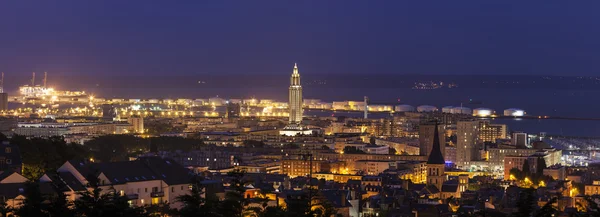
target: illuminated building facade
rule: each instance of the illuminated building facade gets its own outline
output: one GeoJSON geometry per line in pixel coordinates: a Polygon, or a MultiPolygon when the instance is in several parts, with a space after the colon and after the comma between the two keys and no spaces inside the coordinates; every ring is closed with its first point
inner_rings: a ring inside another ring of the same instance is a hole
{"type": "Polygon", "coordinates": [[[594,180],[592,184],[593,185],[586,185],[585,188],[585,195],[589,196],[594,195],[599,195],[600,193],[600,181],[596,180],[594,180]]]}
{"type": "Polygon", "coordinates": [[[378,175],[386,170],[390,168],[390,165],[395,167],[396,163],[395,161],[381,160],[359,160],[354,162],[354,167],[352,171],[356,171],[356,172],[360,171],[367,175],[378,175]]]}
{"type": "Polygon", "coordinates": [[[479,159],[480,153],[479,155],[478,143],[479,125],[478,121],[459,121],[457,124],[457,130],[456,165],[460,168],[468,168],[471,161],[475,161],[479,159]]]}
{"type": "Polygon", "coordinates": [[[281,170],[282,174],[286,174],[290,177],[292,178],[300,176],[306,176],[310,174],[308,173],[316,173],[321,171],[321,168],[323,161],[312,161],[312,170],[311,168],[311,164],[309,160],[291,159],[285,159],[284,161],[283,159],[281,166],[281,170]]]}
{"type": "Polygon", "coordinates": [[[514,132],[512,136],[512,144],[515,146],[520,147],[524,147],[528,146],[528,143],[527,134],[523,132],[514,132]]]}
{"type": "Polygon", "coordinates": [[[298,69],[297,64],[295,64],[292,75],[290,79],[291,83],[289,89],[289,125],[297,125],[301,124],[303,112],[302,107],[302,87],[300,81],[300,74],[298,73],[298,69]]]}
{"type": "Polygon", "coordinates": [[[504,124],[492,124],[488,121],[480,121],[479,124],[479,138],[480,142],[496,142],[497,139],[506,139],[507,131],[507,126],[504,124]]]}
{"type": "Polygon", "coordinates": [[[134,133],[143,133],[145,132],[144,125],[144,118],[140,116],[132,116],[127,119],[127,122],[132,125],[134,133]]]}
{"type": "Polygon", "coordinates": [[[287,126],[279,133],[282,135],[290,136],[303,135],[307,135],[312,134],[312,131],[304,128],[301,124],[303,116],[303,112],[302,103],[303,103],[302,96],[302,88],[300,80],[300,73],[299,75],[297,64],[295,64],[290,80],[288,110],[289,108],[289,122],[287,126]]]}
{"type": "Polygon", "coordinates": [[[397,167],[398,167],[400,171],[398,175],[401,179],[410,180],[414,183],[426,183],[427,173],[427,165],[426,163],[421,161],[417,162],[418,161],[413,161],[411,162],[404,162],[398,163],[397,167]]]}

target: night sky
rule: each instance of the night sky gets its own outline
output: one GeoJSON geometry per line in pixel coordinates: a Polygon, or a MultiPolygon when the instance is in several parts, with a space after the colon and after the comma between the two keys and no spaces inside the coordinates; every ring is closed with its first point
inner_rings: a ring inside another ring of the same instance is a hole
{"type": "Polygon", "coordinates": [[[351,73],[442,74],[600,75],[600,1],[447,1],[394,0],[386,1],[346,0],[257,0],[135,1],[131,0],[95,1],[70,0],[40,1],[1,1],[0,6],[0,71],[13,74],[48,71],[52,73],[86,75],[100,73],[112,75],[132,74],[176,74],[185,75],[214,73],[249,74],[290,73],[294,62],[298,62],[302,73],[319,74],[351,73]]]}

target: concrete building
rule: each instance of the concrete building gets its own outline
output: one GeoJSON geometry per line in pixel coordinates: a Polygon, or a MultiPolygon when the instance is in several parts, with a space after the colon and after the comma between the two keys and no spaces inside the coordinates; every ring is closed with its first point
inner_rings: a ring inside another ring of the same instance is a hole
{"type": "Polygon", "coordinates": [[[70,129],[65,125],[61,126],[55,126],[37,125],[29,125],[19,124],[18,128],[14,129],[14,133],[18,135],[20,135],[28,137],[45,137],[62,136],[70,133],[70,129]]]}
{"type": "Polygon", "coordinates": [[[526,161],[528,162],[528,167],[531,168],[534,163],[533,162],[529,160],[530,156],[510,156],[510,155],[505,157],[504,170],[504,179],[507,180],[511,179],[510,174],[510,170],[514,168],[516,168],[522,171],[523,171],[523,168],[526,161]]]}
{"type": "Polygon", "coordinates": [[[534,149],[527,149],[505,148],[491,148],[487,150],[489,155],[488,163],[489,167],[494,171],[503,171],[504,169],[505,161],[505,157],[508,156],[529,156],[538,151],[534,149]]]}
{"type": "Polygon", "coordinates": [[[354,161],[354,166],[348,168],[352,172],[362,172],[363,174],[370,175],[378,175],[384,171],[390,168],[390,165],[395,166],[396,166],[396,162],[395,161],[375,160],[360,160],[355,162],[354,161]]]}
{"type": "Polygon", "coordinates": [[[13,132],[18,126],[18,119],[16,118],[12,118],[0,117],[0,133],[7,135],[13,132]]]}
{"type": "Polygon", "coordinates": [[[480,157],[478,144],[479,126],[479,121],[459,121],[457,124],[457,130],[456,161],[456,165],[460,168],[469,168],[469,163],[472,161],[477,161],[480,157]]]}
{"type": "Polygon", "coordinates": [[[457,160],[457,149],[456,147],[446,146],[445,149],[445,156],[444,158],[446,162],[450,162],[456,164],[457,160]]]}
{"type": "Polygon", "coordinates": [[[565,167],[561,165],[553,165],[555,166],[551,166],[543,170],[543,175],[547,176],[551,176],[553,179],[558,180],[565,180],[566,178],[566,174],[565,167]]]}
{"type": "Polygon", "coordinates": [[[133,126],[129,124],[111,123],[105,124],[90,124],[71,126],[69,128],[71,133],[78,134],[83,133],[93,135],[119,134],[127,134],[133,132],[133,126]]]}
{"type": "Polygon", "coordinates": [[[390,153],[389,150],[389,146],[385,145],[380,146],[376,145],[367,145],[364,147],[364,151],[368,154],[381,154],[385,155],[392,154],[396,154],[394,153],[390,153]]]}
{"type": "Polygon", "coordinates": [[[521,147],[527,147],[528,143],[527,134],[523,132],[514,132],[512,135],[512,143],[514,146],[521,147]]]}
{"type": "Polygon", "coordinates": [[[300,176],[305,176],[309,175],[310,172],[315,173],[321,172],[321,165],[326,162],[322,161],[318,161],[314,160],[312,162],[312,167],[311,169],[311,164],[309,160],[293,159],[283,159],[281,165],[281,173],[283,174],[287,174],[288,176],[292,178],[300,176]]]}
{"type": "MultiPolygon", "coordinates": [[[[554,175],[558,178],[564,178],[565,174],[564,167],[560,170],[561,164],[560,156],[562,156],[562,150],[548,149],[546,150],[541,150],[537,151],[530,155],[506,155],[504,159],[504,179],[508,179],[510,174],[509,173],[512,168],[518,168],[519,170],[523,170],[525,160],[527,160],[529,164],[529,168],[532,173],[536,173],[538,170],[538,160],[544,160],[546,164],[549,168],[542,171],[542,173],[547,174],[554,175]]],[[[530,148],[525,150],[531,150],[530,148]]]]}
{"type": "Polygon", "coordinates": [[[142,134],[145,132],[144,123],[144,118],[140,116],[130,116],[132,117],[128,117],[127,122],[131,125],[134,133],[138,133],[142,134]]]}
{"type": "Polygon", "coordinates": [[[410,180],[414,183],[426,183],[427,179],[427,166],[426,162],[408,161],[404,161],[402,162],[398,162],[396,167],[399,173],[397,174],[401,179],[410,180]]]}
{"type": "Polygon", "coordinates": [[[0,111],[7,111],[8,109],[8,94],[3,92],[0,92],[0,111]]]}
{"type": "Polygon", "coordinates": [[[105,120],[112,120],[117,116],[117,112],[115,107],[111,104],[104,104],[100,107],[102,107],[102,118],[105,120]]]}
{"type": "Polygon", "coordinates": [[[238,118],[240,117],[241,107],[239,103],[237,103],[229,102],[226,106],[226,118],[232,119],[233,118],[238,118]]]}
{"type": "Polygon", "coordinates": [[[364,101],[333,101],[332,104],[332,109],[337,110],[351,110],[358,111],[356,110],[364,111],[364,109],[366,105],[364,101]]]}
{"type": "Polygon", "coordinates": [[[594,180],[591,185],[586,185],[585,188],[585,195],[589,196],[596,195],[600,195],[600,180],[594,180]]]}
{"type": "Polygon", "coordinates": [[[433,144],[434,139],[438,137],[440,145],[438,146],[443,158],[445,155],[445,142],[446,144],[445,137],[446,139],[445,133],[443,126],[435,124],[420,124],[419,127],[419,155],[428,156],[432,152],[433,144]]]}
{"type": "Polygon", "coordinates": [[[378,145],[385,145],[395,149],[398,153],[402,154],[411,155],[419,155],[419,143],[418,139],[401,137],[390,137],[388,138],[382,139],[378,138],[375,140],[375,144],[378,145]]]}
{"type": "Polygon", "coordinates": [[[485,120],[479,122],[479,141],[482,142],[490,142],[495,143],[497,139],[506,139],[507,131],[507,126],[504,124],[491,124],[489,121],[485,120]]]}
{"type": "Polygon", "coordinates": [[[21,173],[22,171],[23,163],[22,163],[20,151],[19,146],[10,144],[8,141],[3,141],[1,145],[0,146],[0,171],[4,171],[5,173],[10,172],[14,172],[21,173]]]}

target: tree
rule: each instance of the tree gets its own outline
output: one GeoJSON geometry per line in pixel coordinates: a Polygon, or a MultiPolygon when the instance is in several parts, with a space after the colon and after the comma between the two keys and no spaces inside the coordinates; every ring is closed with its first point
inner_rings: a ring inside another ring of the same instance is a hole
{"type": "Polygon", "coordinates": [[[40,191],[39,184],[35,182],[30,182],[26,184],[24,191],[24,195],[25,199],[23,201],[21,206],[14,212],[18,216],[47,216],[42,210],[43,210],[42,204],[44,199],[40,191]]]}
{"type": "Polygon", "coordinates": [[[74,210],[70,209],[70,207],[72,204],[63,193],[59,193],[58,195],[51,198],[51,201],[47,209],[48,215],[51,217],[66,217],[75,216],[74,210]]]}
{"type": "Polygon", "coordinates": [[[542,176],[543,174],[543,170],[547,168],[546,162],[545,161],[543,157],[538,157],[537,162],[537,168],[536,173],[538,176],[542,176]]]}
{"type": "Polygon", "coordinates": [[[530,169],[530,165],[528,159],[525,159],[523,164],[523,168],[522,171],[524,176],[526,176],[526,177],[531,175],[530,169]]]}
{"type": "Polygon", "coordinates": [[[7,203],[5,201],[1,201],[0,204],[0,215],[1,217],[5,217],[9,214],[7,213],[13,212],[13,209],[9,207],[7,203]]]}
{"type": "Polygon", "coordinates": [[[230,182],[230,191],[226,192],[225,197],[221,204],[221,209],[220,213],[224,216],[238,217],[242,215],[243,209],[246,204],[246,200],[244,197],[245,187],[245,183],[243,179],[245,172],[242,170],[236,169],[236,170],[229,172],[228,176],[232,178],[230,182]]]}
{"type": "Polygon", "coordinates": [[[66,161],[76,159],[88,158],[90,154],[89,150],[85,147],[74,143],[67,144],[62,137],[52,137],[47,139],[37,138],[27,139],[26,137],[15,135],[10,140],[11,144],[18,146],[20,151],[23,163],[23,175],[30,180],[37,180],[47,171],[54,171],[66,161]]]}
{"type": "Polygon", "coordinates": [[[395,148],[389,147],[389,154],[397,154],[397,152],[395,148]]]}
{"type": "Polygon", "coordinates": [[[0,133],[0,142],[4,141],[8,141],[8,139],[4,134],[0,133]]]}
{"type": "Polygon", "coordinates": [[[535,217],[549,217],[558,216],[558,210],[553,207],[553,205],[557,202],[558,198],[556,197],[551,198],[540,210],[539,209],[535,215],[535,217]]]}
{"type": "Polygon", "coordinates": [[[284,144],[284,149],[297,149],[301,147],[297,144],[293,143],[287,143],[289,144],[284,144]]]}
{"type": "MultiPolygon", "coordinates": [[[[585,213],[581,215],[577,215],[579,216],[588,217],[595,217],[600,216],[600,208],[597,201],[600,200],[600,196],[598,195],[593,195],[591,196],[587,196],[584,198],[586,202],[586,206],[584,206],[584,209],[585,213]]],[[[577,204],[580,206],[582,206],[582,204],[577,204]]]]}
{"type": "Polygon", "coordinates": [[[343,153],[350,154],[365,154],[365,152],[356,148],[357,147],[349,146],[345,146],[343,150],[345,152],[343,153]]]}
{"type": "Polygon", "coordinates": [[[262,217],[281,217],[286,215],[286,210],[285,210],[278,206],[274,207],[267,207],[262,213],[262,217]]]}
{"type": "Polygon", "coordinates": [[[313,194],[312,203],[310,214],[310,216],[324,217],[328,217],[333,216],[337,214],[337,211],[333,205],[330,200],[320,193],[315,193],[317,194],[313,194]]]}
{"type": "Polygon", "coordinates": [[[182,217],[205,216],[218,216],[220,215],[216,209],[217,206],[215,201],[209,200],[205,200],[202,195],[201,187],[197,185],[193,185],[190,194],[182,195],[176,198],[177,201],[183,203],[183,207],[177,213],[182,217]]]}
{"type": "Polygon", "coordinates": [[[244,147],[261,148],[265,147],[265,143],[261,141],[251,140],[244,140],[243,143],[244,147]]]}
{"type": "Polygon", "coordinates": [[[80,193],[80,198],[74,202],[75,210],[78,216],[98,217],[103,216],[103,209],[109,201],[109,197],[108,194],[101,194],[102,189],[95,187],[91,192],[87,191],[80,193]]]}
{"type": "Polygon", "coordinates": [[[530,188],[526,188],[528,189],[522,189],[519,195],[519,198],[517,202],[518,210],[514,215],[517,216],[530,216],[534,209],[535,205],[534,189],[530,188]]]}
{"type": "Polygon", "coordinates": [[[41,164],[24,164],[23,167],[23,171],[22,175],[29,180],[37,180],[42,176],[44,175],[46,171],[41,164]]]}
{"type": "Polygon", "coordinates": [[[158,204],[152,204],[144,207],[145,212],[151,217],[162,217],[173,216],[177,214],[177,210],[175,209],[171,209],[168,203],[162,202],[158,204]]]}
{"type": "Polygon", "coordinates": [[[77,216],[96,217],[110,216],[121,217],[131,216],[132,217],[144,217],[148,215],[142,207],[132,207],[129,205],[127,196],[123,195],[119,195],[114,192],[110,192],[102,193],[102,189],[97,187],[89,191],[83,192],[78,200],[75,201],[75,212],[77,216]]]}
{"type": "Polygon", "coordinates": [[[514,176],[515,179],[519,180],[523,180],[525,176],[522,171],[517,168],[512,168],[511,170],[510,168],[509,174],[514,176]]]}

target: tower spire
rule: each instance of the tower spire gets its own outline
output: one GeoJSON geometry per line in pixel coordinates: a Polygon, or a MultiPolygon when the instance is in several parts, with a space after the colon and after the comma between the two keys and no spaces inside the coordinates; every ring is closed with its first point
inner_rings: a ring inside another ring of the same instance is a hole
{"type": "Polygon", "coordinates": [[[298,68],[297,63],[294,64],[293,73],[294,75],[298,74],[298,68]]]}
{"type": "Polygon", "coordinates": [[[427,163],[428,164],[445,164],[445,161],[443,156],[441,152],[441,147],[442,147],[440,143],[438,128],[439,127],[437,121],[436,122],[434,128],[433,142],[432,149],[429,156],[427,163]]]}

